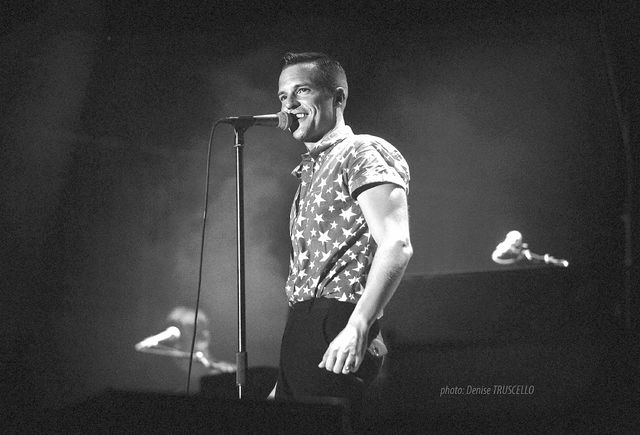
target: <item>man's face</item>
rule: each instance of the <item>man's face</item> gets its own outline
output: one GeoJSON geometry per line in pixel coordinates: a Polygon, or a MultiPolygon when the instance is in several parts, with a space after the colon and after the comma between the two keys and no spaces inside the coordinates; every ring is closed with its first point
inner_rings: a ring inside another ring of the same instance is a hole
{"type": "Polygon", "coordinates": [[[334,103],[334,94],[321,86],[318,82],[315,65],[308,63],[287,66],[280,74],[278,97],[281,102],[281,110],[295,114],[298,119],[299,126],[292,133],[294,138],[303,142],[317,142],[336,126],[336,107],[334,103]]]}

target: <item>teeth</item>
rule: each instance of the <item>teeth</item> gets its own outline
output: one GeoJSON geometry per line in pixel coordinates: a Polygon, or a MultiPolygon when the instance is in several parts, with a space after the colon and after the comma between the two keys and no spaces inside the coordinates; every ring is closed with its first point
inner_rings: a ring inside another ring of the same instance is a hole
{"type": "Polygon", "coordinates": [[[299,119],[304,117],[307,115],[303,113],[298,113],[294,116],[299,119]]]}

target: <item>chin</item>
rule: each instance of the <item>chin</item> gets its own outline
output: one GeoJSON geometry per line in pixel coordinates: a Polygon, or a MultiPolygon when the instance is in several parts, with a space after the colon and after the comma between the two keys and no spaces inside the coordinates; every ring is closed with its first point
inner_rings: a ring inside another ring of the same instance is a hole
{"type": "Polygon", "coordinates": [[[292,133],[293,138],[299,141],[306,142],[308,141],[307,135],[302,131],[297,130],[292,133]]]}

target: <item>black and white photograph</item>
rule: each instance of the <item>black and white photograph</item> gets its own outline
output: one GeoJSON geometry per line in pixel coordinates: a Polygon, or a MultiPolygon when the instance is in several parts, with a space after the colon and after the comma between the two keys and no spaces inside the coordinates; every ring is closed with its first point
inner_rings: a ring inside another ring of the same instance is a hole
{"type": "Polygon", "coordinates": [[[634,0],[487,1],[455,0],[316,1],[222,0],[195,2],[100,0],[9,0],[0,6],[0,299],[1,333],[0,431],[4,433],[426,434],[509,433],[634,433],[640,423],[640,4],[634,0]]]}

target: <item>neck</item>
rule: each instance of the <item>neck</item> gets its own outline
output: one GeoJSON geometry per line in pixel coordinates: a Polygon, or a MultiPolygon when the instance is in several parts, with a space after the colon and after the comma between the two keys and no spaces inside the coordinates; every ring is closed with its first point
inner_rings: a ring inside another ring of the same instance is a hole
{"type": "Polygon", "coordinates": [[[336,130],[344,126],[345,126],[345,124],[344,120],[341,116],[337,121],[333,128],[324,135],[319,141],[315,142],[305,142],[305,145],[308,151],[311,152],[321,143],[322,143],[324,139],[334,132],[336,130]]]}

